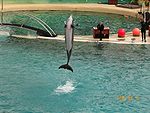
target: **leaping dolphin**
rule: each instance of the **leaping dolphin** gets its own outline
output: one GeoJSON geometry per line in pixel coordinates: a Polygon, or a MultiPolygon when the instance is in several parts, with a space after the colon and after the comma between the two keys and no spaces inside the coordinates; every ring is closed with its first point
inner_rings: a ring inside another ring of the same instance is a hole
{"type": "Polygon", "coordinates": [[[70,16],[67,20],[66,24],[65,25],[65,41],[66,45],[67,57],[67,63],[63,65],[60,66],[59,69],[62,68],[69,70],[73,72],[73,71],[72,67],[68,64],[70,59],[73,46],[73,41],[74,35],[73,37],[74,33],[74,28],[72,15],[70,15],[70,16]]]}

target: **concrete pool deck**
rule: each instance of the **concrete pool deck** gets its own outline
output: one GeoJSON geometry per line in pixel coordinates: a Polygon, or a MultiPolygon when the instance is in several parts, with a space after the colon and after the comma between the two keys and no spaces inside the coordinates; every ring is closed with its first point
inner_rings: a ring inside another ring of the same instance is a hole
{"type": "MultiPolygon", "coordinates": [[[[111,13],[115,14],[119,14],[127,16],[131,16],[136,17],[138,13],[140,10],[139,8],[135,9],[131,9],[125,8],[117,7],[114,5],[103,4],[91,3],[86,3],[82,4],[4,4],[3,11],[3,12],[12,11],[28,11],[26,10],[34,11],[36,10],[41,11],[48,10],[53,11],[57,10],[72,11],[81,11],[98,12],[111,13]]],[[[103,42],[110,43],[127,44],[150,44],[150,35],[149,37],[147,32],[147,42],[142,42],[141,40],[141,36],[137,37],[133,37],[132,34],[133,33],[126,33],[125,40],[118,39],[118,38],[117,34],[110,34],[110,38],[108,39],[103,39],[102,43],[103,42]],[[135,39],[134,41],[131,39],[135,39]]],[[[94,39],[92,35],[92,34],[89,36],[75,36],[75,41],[90,42],[95,42],[100,40],[98,39],[94,39]]],[[[55,38],[53,39],[63,40],[64,40],[63,36],[59,36],[55,38]]],[[[52,39],[54,38],[48,38],[38,37],[41,39],[52,39]]],[[[33,37],[29,37],[27,38],[33,39],[33,37]]],[[[23,37],[19,36],[21,37],[19,38],[23,38],[23,37]]],[[[18,36],[13,36],[16,37],[18,36]]]]}
{"type": "MultiPolygon", "coordinates": [[[[74,37],[74,41],[81,42],[97,42],[108,43],[123,44],[150,44],[150,37],[148,36],[148,32],[146,38],[146,42],[142,42],[141,37],[142,36],[133,36],[131,32],[130,32],[126,33],[126,34],[124,38],[118,38],[117,34],[111,34],[109,38],[110,39],[104,39],[101,41],[98,40],[100,39],[94,39],[92,35],[88,35],[84,36],[76,35],[74,37]]],[[[52,40],[56,40],[65,41],[64,35],[59,35],[56,37],[44,37],[40,36],[34,37],[36,36],[29,36],[15,35],[11,35],[12,37],[19,38],[34,39],[39,39],[52,40]]]]}
{"type": "Polygon", "coordinates": [[[132,9],[117,7],[114,5],[103,4],[91,3],[87,3],[79,4],[73,3],[75,4],[4,4],[3,8],[3,12],[12,11],[20,11],[33,10],[31,11],[38,10],[64,10],[68,11],[66,10],[73,11],[82,11],[99,12],[110,13],[117,14],[133,16],[136,16],[139,10],[141,9],[137,8],[139,9],[132,9]]]}

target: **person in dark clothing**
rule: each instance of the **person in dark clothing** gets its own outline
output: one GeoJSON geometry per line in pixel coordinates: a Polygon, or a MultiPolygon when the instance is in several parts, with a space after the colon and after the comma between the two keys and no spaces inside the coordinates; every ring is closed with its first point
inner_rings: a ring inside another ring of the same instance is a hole
{"type": "Polygon", "coordinates": [[[99,36],[101,42],[102,40],[102,39],[104,36],[102,32],[104,30],[104,26],[102,22],[100,22],[97,26],[98,31],[99,29],[99,36]]]}
{"type": "Polygon", "coordinates": [[[150,13],[148,11],[145,13],[146,17],[146,21],[147,25],[146,29],[148,30],[150,23],[150,13]]]}
{"type": "Polygon", "coordinates": [[[146,30],[147,24],[144,20],[144,19],[140,22],[141,24],[141,28],[142,38],[142,42],[145,41],[146,43],[146,30]]]}

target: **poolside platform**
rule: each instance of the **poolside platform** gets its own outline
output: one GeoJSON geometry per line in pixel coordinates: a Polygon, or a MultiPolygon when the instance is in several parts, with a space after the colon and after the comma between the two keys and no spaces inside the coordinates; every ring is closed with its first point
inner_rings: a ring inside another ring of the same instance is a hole
{"type": "MultiPolygon", "coordinates": [[[[83,36],[75,35],[74,37],[74,41],[79,42],[98,42],[107,43],[122,44],[150,44],[150,36],[148,36],[148,31],[146,37],[146,42],[143,41],[143,43],[141,39],[142,39],[141,36],[133,36],[131,32],[128,32],[124,38],[118,38],[118,35],[116,34],[111,34],[109,38],[110,39],[104,39],[101,41],[98,39],[93,38],[93,35],[89,35],[83,36]]],[[[15,35],[10,35],[13,37],[18,38],[33,39],[52,40],[56,40],[65,41],[64,35],[59,35],[56,37],[44,37],[40,36],[34,37],[36,36],[31,36],[15,35]]]]}
{"type": "MultiPolygon", "coordinates": [[[[107,43],[122,44],[150,44],[150,36],[148,36],[148,32],[146,38],[146,42],[142,42],[142,40],[141,36],[133,36],[131,32],[128,32],[124,38],[118,38],[118,35],[116,34],[111,34],[109,39],[104,39],[101,41],[98,39],[94,39],[92,35],[84,36],[76,36],[74,37],[74,41],[83,42],[100,42],[107,43]]],[[[56,37],[56,39],[63,40],[64,40],[64,36],[60,36],[56,37]]]]}

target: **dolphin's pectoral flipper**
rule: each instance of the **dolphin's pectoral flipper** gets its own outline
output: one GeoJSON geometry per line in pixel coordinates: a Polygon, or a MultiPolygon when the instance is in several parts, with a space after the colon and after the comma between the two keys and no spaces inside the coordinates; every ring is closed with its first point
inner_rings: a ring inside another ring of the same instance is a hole
{"type": "Polygon", "coordinates": [[[73,70],[71,66],[67,64],[63,64],[65,65],[61,65],[59,68],[59,69],[62,68],[69,70],[73,72],[73,70]]]}
{"type": "Polygon", "coordinates": [[[66,28],[68,26],[65,24],[64,28],[66,28]]]}
{"type": "Polygon", "coordinates": [[[74,28],[74,25],[72,23],[71,27],[74,28]]]}

